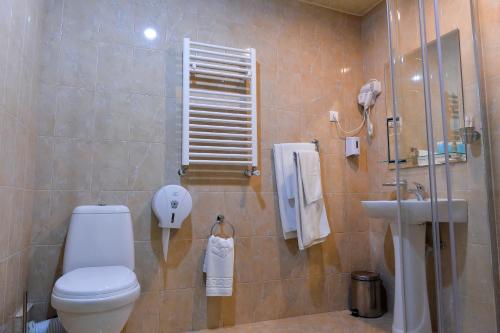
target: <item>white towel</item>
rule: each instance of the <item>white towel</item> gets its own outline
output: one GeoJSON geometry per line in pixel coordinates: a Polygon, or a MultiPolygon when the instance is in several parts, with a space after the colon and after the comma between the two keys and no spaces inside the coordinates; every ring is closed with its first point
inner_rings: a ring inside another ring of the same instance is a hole
{"type": "Polygon", "coordinates": [[[286,239],[297,238],[297,219],[296,215],[295,204],[297,189],[296,170],[294,162],[294,151],[300,150],[315,151],[316,147],[314,144],[306,143],[287,143],[283,144],[275,144],[273,150],[274,156],[275,174],[277,187],[280,216],[284,237],[286,239]]]}
{"type": "Polygon", "coordinates": [[[297,234],[299,249],[302,250],[316,244],[323,242],[330,233],[330,230],[325,207],[321,192],[321,175],[319,161],[319,155],[317,152],[299,151],[295,153],[295,158],[297,181],[297,196],[296,213],[298,217],[297,222],[297,234]],[[311,200],[307,200],[308,195],[311,200]]]}
{"type": "Polygon", "coordinates": [[[302,181],[303,186],[305,203],[309,205],[314,202],[323,198],[322,194],[321,177],[320,162],[319,153],[312,151],[311,152],[305,151],[300,151],[297,155],[300,160],[300,174],[302,181]]]}
{"type": "Polygon", "coordinates": [[[206,274],[206,296],[232,296],[233,284],[234,260],[234,241],[232,237],[227,239],[215,236],[210,236],[209,238],[204,261],[203,270],[206,274]]]}

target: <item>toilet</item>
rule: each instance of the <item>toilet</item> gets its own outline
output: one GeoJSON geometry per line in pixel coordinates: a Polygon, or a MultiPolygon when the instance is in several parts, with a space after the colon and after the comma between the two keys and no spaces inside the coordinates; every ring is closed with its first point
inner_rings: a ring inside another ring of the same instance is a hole
{"type": "Polygon", "coordinates": [[[74,209],[71,219],[65,247],[63,265],[63,274],[56,282],[52,291],[51,304],[57,311],[60,320],[65,329],[70,333],[118,333],[123,329],[140,294],[140,286],[134,272],[134,249],[132,223],[129,209],[124,206],[79,206],[74,209]]]}

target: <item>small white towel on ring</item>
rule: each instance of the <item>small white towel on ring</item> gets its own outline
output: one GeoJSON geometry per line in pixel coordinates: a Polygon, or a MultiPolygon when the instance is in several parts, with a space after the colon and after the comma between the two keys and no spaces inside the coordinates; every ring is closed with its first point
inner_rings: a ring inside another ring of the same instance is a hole
{"type": "Polygon", "coordinates": [[[326,211],[322,195],[320,166],[319,155],[317,152],[302,151],[294,152],[295,156],[295,162],[297,170],[297,201],[296,205],[297,223],[297,236],[299,249],[302,250],[316,244],[323,242],[330,233],[330,229],[326,213],[326,211]]]}
{"type": "Polygon", "coordinates": [[[227,239],[215,236],[209,236],[207,247],[206,249],[203,270],[206,274],[206,296],[232,296],[233,284],[234,262],[234,241],[232,237],[227,239]]]}

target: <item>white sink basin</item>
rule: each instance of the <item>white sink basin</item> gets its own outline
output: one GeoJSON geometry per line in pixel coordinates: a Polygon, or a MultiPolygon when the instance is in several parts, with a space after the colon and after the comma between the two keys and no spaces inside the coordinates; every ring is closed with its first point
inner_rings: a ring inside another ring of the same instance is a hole
{"type": "MultiPolygon", "coordinates": [[[[412,200],[401,200],[401,206],[402,222],[408,224],[419,224],[432,221],[431,203],[430,200],[418,201],[414,199],[412,200]]],[[[397,216],[397,203],[396,199],[391,201],[362,201],[362,204],[367,215],[372,218],[376,218],[395,219],[397,216]]],[[[452,221],[456,223],[467,223],[468,210],[467,201],[462,199],[452,199],[452,221]]],[[[447,199],[438,199],[438,214],[439,222],[449,222],[448,215],[447,199]]]]}
{"type": "MultiPolygon", "coordinates": [[[[395,283],[393,333],[401,333],[405,332],[416,333],[425,333],[432,332],[427,291],[425,246],[426,222],[432,221],[431,203],[428,199],[423,201],[411,200],[401,200],[401,222],[408,227],[399,229],[397,222],[397,201],[362,201],[362,205],[368,216],[372,218],[391,219],[390,227],[392,232],[395,258],[395,283]],[[403,314],[403,302],[406,306],[406,315],[403,314]],[[405,302],[403,298],[403,290],[404,288],[405,302]],[[398,234],[403,229],[403,235],[398,234]]],[[[453,199],[451,205],[452,221],[458,223],[467,223],[468,215],[467,200],[453,199]]],[[[439,222],[449,222],[447,200],[439,199],[437,203],[439,222]]]]}

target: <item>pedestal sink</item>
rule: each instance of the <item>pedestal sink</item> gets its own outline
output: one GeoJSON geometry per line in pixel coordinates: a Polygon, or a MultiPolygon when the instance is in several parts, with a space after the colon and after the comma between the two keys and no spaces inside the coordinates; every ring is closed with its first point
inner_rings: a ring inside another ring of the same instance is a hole
{"type": "MultiPolygon", "coordinates": [[[[395,258],[395,288],[394,317],[392,331],[396,333],[405,333],[403,317],[403,304],[402,273],[404,269],[405,286],[406,322],[407,333],[427,333],[432,332],[430,319],[426,277],[425,256],[425,222],[432,221],[431,203],[428,199],[423,201],[411,200],[401,200],[401,221],[403,225],[403,235],[399,235],[399,228],[397,224],[397,201],[362,201],[362,205],[369,218],[392,219],[391,228],[393,239],[395,258]],[[401,252],[400,247],[401,241],[404,254],[404,268],[400,265],[401,252]]],[[[467,223],[467,200],[454,199],[451,203],[452,219],[453,223],[467,223]]],[[[437,203],[439,222],[444,223],[449,222],[447,200],[439,199],[437,203]]]]}

